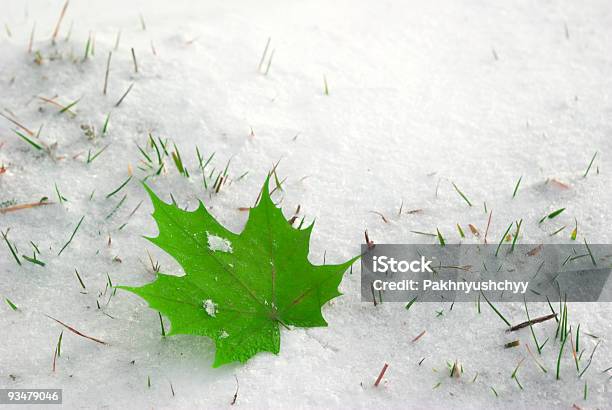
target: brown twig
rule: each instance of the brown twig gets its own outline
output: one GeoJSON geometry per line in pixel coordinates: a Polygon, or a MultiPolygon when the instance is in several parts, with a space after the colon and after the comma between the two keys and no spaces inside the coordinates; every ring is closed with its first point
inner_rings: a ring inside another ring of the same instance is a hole
{"type": "Polygon", "coordinates": [[[551,313],[551,314],[537,318],[527,321],[521,323],[511,327],[506,331],[508,332],[515,331],[529,326],[535,324],[550,320],[557,317],[557,313],[551,313]]]}
{"type": "Polygon", "coordinates": [[[375,387],[377,387],[384,376],[385,373],[388,367],[388,365],[389,364],[385,363],[376,380],[374,384],[375,387]]]}
{"type": "Polygon", "coordinates": [[[424,330],[412,340],[412,344],[413,343],[419,340],[426,332],[426,330],[424,330]]]}

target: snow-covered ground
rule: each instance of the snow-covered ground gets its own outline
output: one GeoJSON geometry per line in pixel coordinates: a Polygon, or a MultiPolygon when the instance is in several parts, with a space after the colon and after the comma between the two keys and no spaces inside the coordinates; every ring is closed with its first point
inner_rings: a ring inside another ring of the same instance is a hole
{"type": "MultiPolygon", "coordinates": [[[[240,387],[235,408],[572,408],[612,408],[612,380],[601,371],[612,366],[612,304],[570,304],[569,323],[581,327],[582,368],[599,340],[590,369],[579,380],[570,349],[562,356],[560,381],[555,378],[558,351],[554,320],[535,327],[540,339],[550,338],[539,359],[549,372],[539,370],[523,345],[533,343],[528,329],[508,335],[502,322],[486,305],[479,315],[474,304],[416,304],[407,312],[402,304],[361,304],[358,265],[340,284],[344,295],[323,308],[329,328],[282,330],[280,355],[259,354],[248,362],[212,369],[213,343],[194,336],[161,337],[158,315],[136,296],[119,290],[111,299],[106,283],[141,284],[153,281],[147,250],[167,273],[182,274],[177,264],[141,236],[156,234],[150,203],[136,178],[144,178],[138,145],[146,149],[148,133],[174,141],[192,177],[185,179],[168,159],[165,173],[148,181],[167,201],[171,193],[181,206],[194,207],[201,198],[221,223],[239,232],[248,214],[237,208],[252,206],[266,174],[278,160],[284,191],[276,196],[288,216],[301,204],[301,214],[316,221],[310,255],[312,262],[340,262],[358,253],[365,231],[377,243],[433,243],[434,239],[410,231],[442,232],[448,242],[460,241],[455,226],[472,224],[484,232],[488,216],[483,207],[493,211],[489,237],[499,239],[511,221],[524,219],[520,243],[567,242],[577,220],[579,241],[610,243],[612,147],[612,7],[609,1],[333,1],[71,1],[53,46],[50,40],[64,1],[3,0],[0,6],[0,111],[35,133],[42,126],[37,142],[55,147],[50,154],[34,149],[13,132],[18,126],[0,117],[0,200],[4,206],[36,202],[45,196],[57,204],[0,214],[0,227],[21,254],[31,255],[34,242],[46,267],[23,261],[19,267],[3,240],[0,244],[0,329],[0,388],[64,388],[64,404],[71,408],[229,408],[238,382],[240,387]],[[204,189],[195,153],[196,145],[205,158],[217,152],[207,170],[228,168],[233,181],[216,194],[204,189]],[[104,346],[65,331],[56,370],[51,369],[60,327],[47,314],[109,344],[104,346]],[[268,36],[275,55],[266,76],[257,69],[268,36]],[[567,211],[545,225],[536,223],[544,215],[563,206],[567,211]],[[447,363],[458,361],[465,371],[460,378],[450,378],[447,363]],[[78,99],[72,115],[37,97],[48,98],[64,106],[78,99]],[[106,95],[102,95],[108,52],[113,50],[106,95]],[[69,246],[57,256],[83,215],[84,221],[69,246]],[[132,172],[135,178],[118,194],[106,199],[132,172]],[[452,186],[453,181],[475,204],[469,208],[452,186]],[[379,387],[372,386],[385,362],[390,365],[379,387]],[[524,390],[509,376],[524,356],[518,375],[524,390]],[[92,37],[93,55],[83,60],[88,37],[92,37]],[[522,346],[504,350],[503,344],[519,337],[522,346]],[[86,158],[108,145],[107,149],[89,165],[86,158]],[[132,83],[134,87],[118,107],[114,105],[132,83]],[[516,199],[511,199],[514,185],[523,176],[516,199]],[[596,151],[597,155],[586,179],[582,176],[596,151]],[[106,134],[101,132],[107,113],[111,113],[106,134]],[[137,56],[138,73],[134,72],[131,47],[137,56]],[[75,275],[76,268],[87,288],[84,292],[75,275]],[[59,204],[55,186],[68,201],[59,204]],[[32,53],[27,44],[35,24],[32,53]],[[19,308],[12,311],[5,297],[19,308]]],[[[526,320],[522,306],[499,305],[513,323],[526,320]]],[[[532,306],[532,316],[549,313],[548,306],[532,306]]]]}

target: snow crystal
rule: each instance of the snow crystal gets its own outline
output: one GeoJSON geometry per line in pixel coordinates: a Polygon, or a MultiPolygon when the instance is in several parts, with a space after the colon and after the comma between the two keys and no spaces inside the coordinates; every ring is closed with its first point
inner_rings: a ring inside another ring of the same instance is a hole
{"type": "Polygon", "coordinates": [[[216,317],[217,307],[217,305],[210,299],[208,299],[203,302],[203,307],[208,315],[212,317],[216,317]]]}
{"type": "Polygon", "coordinates": [[[210,250],[215,251],[219,251],[229,253],[233,251],[230,241],[224,238],[211,234],[207,231],[208,246],[210,250]]]}

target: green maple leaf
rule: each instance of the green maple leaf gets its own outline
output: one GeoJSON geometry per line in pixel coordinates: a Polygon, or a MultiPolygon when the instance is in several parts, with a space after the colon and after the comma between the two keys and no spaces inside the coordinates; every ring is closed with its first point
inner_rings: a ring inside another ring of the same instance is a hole
{"type": "Polygon", "coordinates": [[[229,231],[214,219],[201,202],[195,211],[183,211],[175,205],[164,203],[145,185],[154,206],[153,216],[159,228],[159,236],[148,239],[173,257],[184,269],[185,275],[180,277],[158,273],[155,281],[140,287],[120,286],[146,300],[150,307],[160,312],[170,320],[171,328],[168,335],[183,334],[207,336],[216,343],[216,352],[213,367],[236,361],[244,362],[259,352],[266,351],[278,354],[280,347],[280,325],[304,327],[328,326],[321,313],[321,306],[339,295],[338,286],[345,271],[357,258],[338,265],[313,265],[308,261],[309,242],[313,224],[305,229],[297,229],[291,226],[271,200],[266,179],[258,206],[251,209],[244,230],[239,234],[229,231]]]}

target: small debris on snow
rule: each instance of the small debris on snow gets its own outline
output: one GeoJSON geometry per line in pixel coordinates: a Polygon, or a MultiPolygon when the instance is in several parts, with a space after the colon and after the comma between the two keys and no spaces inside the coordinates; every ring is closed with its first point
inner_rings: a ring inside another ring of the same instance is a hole
{"type": "Polygon", "coordinates": [[[206,235],[207,233],[208,246],[210,250],[215,251],[219,251],[228,253],[232,253],[233,251],[230,241],[224,238],[211,234],[207,230],[206,235]]]}
{"type": "Polygon", "coordinates": [[[208,315],[212,317],[216,317],[217,307],[217,305],[210,299],[208,299],[203,302],[203,307],[208,315]]]}

